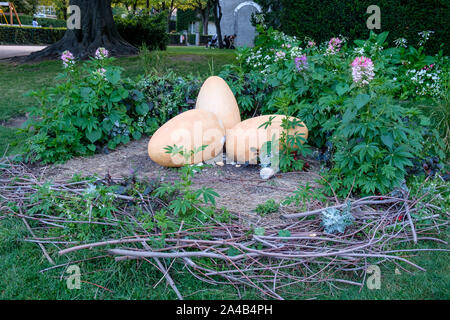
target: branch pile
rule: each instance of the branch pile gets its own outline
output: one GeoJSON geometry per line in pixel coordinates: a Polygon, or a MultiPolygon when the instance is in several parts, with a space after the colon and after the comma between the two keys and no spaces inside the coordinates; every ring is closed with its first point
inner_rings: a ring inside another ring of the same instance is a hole
{"type": "MultiPolygon", "coordinates": [[[[0,208],[3,218],[12,216],[21,219],[27,224],[31,237],[26,240],[38,243],[51,264],[53,262],[44,246],[50,244],[59,248],[59,255],[70,255],[77,251],[95,248],[119,260],[139,259],[149,262],[153,260],[179,298],[183,298],[170,274],[173,263],[182,264],[197,280],[212,284],[230,284],[238,289],[244,285],[253,288],[266,298],[279,299],[299,293],[299,287],[308,288],[325,283],[334,288],[341,283],[363,287],[366,276],[366,271],[369,265],[391,262],[403,270],[413,269],[426,270],[408,259],[408,254],[424,250],[449,250],[417,248],[419,242],[430,241],[448,244],[437,236],[448,224],[448,212],[433,204],[425,192],[418,198],[405,193],[403,197],[385,196],[375,196],[351,200],[351,212],[355,221],[343,234],[326,234],[321,224],[321,212],[327,208],[285,215],[281,223],[259,222],[259,225],[250,225],[235,215],[226,223],[221,223],[212,217],[206,222],[199,221],[195,228],[180,220],[178,232],[166,233],[148,230],[138,223],[129,209],[131,201],[149,215],[154,215],[154,204],[159,201],[159,205],[166,206],[160,199],[156,199],[149,194],[139,194],[132,197],[116,194],[112,195],[117,208],[113,218],[105,218],[101,221],[74,221],[66,217],[36,213],[32,215],[26,214],[31,205],[28,201],[43,183],[41,177],[35,176],[27,166],[11,162],[5,158],[0,161],[0,208]],[[57,240],[45,236],[45,228],[65,228],[68,223],[84,223],[101,224],[109,228],[119,228],[120,222],[132,222],[139,226],[132,234],[124,234],[120,238],[88,243],[57,240]],[[154,239],[164,239],[163,246],[152,246],[154,239]],[[395,249],[402,243],[410,243],[410,249],[395,249]],[[38,229],[40,238],[36,235],[38,229]]],[[[74,182],[55,182],[49,187],[66,197],[75,197],[89,188],[86,181],[74,182]]],[[[343,209],[347,204],[336,203],[332,208],[343,209]]],[[[97,183],[108,183],[104,179],[97,183]]]]}

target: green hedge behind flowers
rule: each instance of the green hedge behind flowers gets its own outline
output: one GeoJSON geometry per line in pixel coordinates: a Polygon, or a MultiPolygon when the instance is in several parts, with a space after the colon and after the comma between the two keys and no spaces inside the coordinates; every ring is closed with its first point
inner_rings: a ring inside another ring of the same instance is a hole
{"type": "Polygon", "coordinates": [[[118,17],[114,18],[118,31],[124,39],[133,45],[138,47],[144,44],[151,50],[165,50],[167,46],[169,39],[167,32],[167,15],[163,13],[156,15],[130,15],[124,18],[118,17]]]}
{"type": "MultiPolygon", "coordinates": [[[[59,19],[41,18],[37,17],[39,18],[36,18],[39,25],[39,26],[44,27],[62,28],[66,27],[67,23],[65,20],[59,19]]],[[[27,26],[32,26],[33,16],[29,15],[19,15],[19,17],[21,24],[27,26]]],[[[14,24],[18,25],[19,23],[15,15],[13,15],[13,24],[14,24]]],[[[8,14],[7,18],[9,23],[10,18],[8,14]]]]}
{"type": "Polygon", "coordinates": [[[422,31],[431,30],[435,32],[426,46],[427,52],[434,53],[438,52],[442,43],[447,54],[449,49],[448,38],[450,31],[450,21],[448,17],[450,6],[448,1],[440,0],[380,0],[376,1],[368,0],[324,0],[318,1],[296,0],[256,0],[263,6],[263,10],[266,14],[266,23],[290,35],[302,38],[306,36],[313,37],[317,43],[328,40],[332,36],[337,36],[341,34],[351,40],[364,38],[368,37],[370,31],[365,24],[370,15],[365,12],[370,5],[376,5],[380,7],[381,15],[381,30],[375,30],[379,32],[389,31],[388,41],[392,44],[395,39],[406,38],[411,45],[416,45],[419,38],[418,33],[422,31]],[[270,7],[271,11],[267,12],[270,7]]]}
{"type": "Polygon", "coordinates": [[[0,44],[51,44],[58,41],[63,37],[66,30],[65,28],[45,28],[41,27],[37,28],[32,27],[28,27],[10,26],[0,25],[0,44]]]}

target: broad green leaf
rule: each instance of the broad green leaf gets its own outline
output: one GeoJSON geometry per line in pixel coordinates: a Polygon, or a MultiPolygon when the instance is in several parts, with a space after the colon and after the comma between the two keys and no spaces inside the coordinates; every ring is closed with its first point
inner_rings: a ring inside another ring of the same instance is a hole
{"type": "Polygon", "coordinates": [[[101,129],[96,129],[98,130],[93,130],[89,132],[86,133],[86,136],[91,143],[93,143],[100,139],[102,135],[102,133],[101,129]]]}
{"type": "Polygon", "coordinates": [[[366,94],[359,94],[354,100],[355,105],[358,109],[358,110],[365,106],[370,100],[370,96],[366,94]]]}
{"type": "Polygon", "coordinates": [[[393,145],[394,141],[391,135],[389,134],[385,135],[382,135],[381,138],[382,142],[391,149],[393,145]]]}

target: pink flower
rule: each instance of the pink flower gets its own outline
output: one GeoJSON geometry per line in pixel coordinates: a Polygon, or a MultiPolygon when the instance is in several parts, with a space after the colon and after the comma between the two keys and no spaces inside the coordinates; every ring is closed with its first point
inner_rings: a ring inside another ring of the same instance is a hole
{"type": "Polygon", "coordinates": [[[330,54],[336,54],[340,49],[342,45],[343,42],[344,41],[339,38],[331,38],[328,44],[327,53],[330,54]]]}
{"type": "Polygon", "coordinates": [[[101,47],[97,49],[95,54],[95,58],[101,60],[108,57],[109,55],[109,51],[106,49],[102,47],[101,47]]]}
{"type": "Polygon", "coordinates": [[[63,52],[61,56],[61,60],[63,61],[64,68],[68,68],[74,66],[75,64],[75,59],[73,55],[70,51],[67,50],[63,52]]]}
{"type": "Polygon", "coordinates": [[[364,56],[356,57],[351,64],[352,68],[352,74],[353,80],[357,85],[362,86],[369,84],[370,81],[372,81],[375,75],[374,72],[374,65],[371,59],[364,56]]]}
{"type": "Polygon", "coordinates": [[[297,70],[300,72],[308,68],[307,56],[305,55],[301,55],[303,56],[297,57],[295,58],[295,62],[297,70]]]}
{"type": "Polygon", "coordinates": [[[311,48],[316,46],[316,43],[315,42],[310,40],[309,42],[308,40],[307,47],[311,48]]]}

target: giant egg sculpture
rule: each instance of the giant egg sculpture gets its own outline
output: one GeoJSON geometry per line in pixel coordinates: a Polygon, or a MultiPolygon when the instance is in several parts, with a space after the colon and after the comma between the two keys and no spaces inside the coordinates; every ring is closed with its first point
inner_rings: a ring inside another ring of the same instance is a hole
{"type": "Polygon", "coordinates": [[[199,163],[213,158],[222,152],[225,138],[225,131],[222,124],[214,113],[205,110],[197,109],[184,112],[173,118],[166,123],[156,131],[150,140],[148,146],[148,153],[151,159],[160,165],[168,167],[180,167],[186,164],[190,164],[199,163]],[[179,154],[175,156],[167,153],[166,147],[175,145],[189,152],[206,145],[206,149],[191,156],[185,162],[185,158],[179,154]]]}
{"type": "Polygon", "coordinates": [[[232,128],[241,121],[238,105],[234,95],[227,83],[221,78],[216,76],[212,76],[205,81],[199,93],[196,104],[196,109],[209,111],[215,114],[223,123],[225,130],[232,128]]]}
{"type": "MultiPolygon", "coordinates": [[[[281,126],[282,120],[286,116],[280,115],[265,115],[246,120],[237,124],[232,129],[227,130],[226,143],[226,148],[227,158],[240,163],[245,163],[256,164],[257,158],[256,159],[257,153],[262,147],[265,142],[272,140],[273,134],[277,140],[284,129],[281,126]],[[262,126],[270,120],[270,118],[273,118],[270,125],[266,127],[262,126]]],[[[296,120],[300,123],[294,128],[289,129],[289,134],[293,135],[297,133],[306,140],[308,137],[308,130],[305,124],[298,119],[293,117],[288,117],[291,121],[296,120]]]]}

